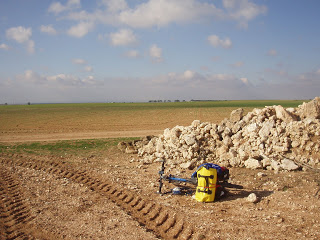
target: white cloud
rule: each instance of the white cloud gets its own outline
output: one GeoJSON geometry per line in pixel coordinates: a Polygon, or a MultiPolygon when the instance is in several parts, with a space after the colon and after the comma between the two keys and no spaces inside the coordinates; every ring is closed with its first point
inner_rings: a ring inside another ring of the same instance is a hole
{"type": "Polygon", "coordinates": [[[244,28],[248,28],[248,22],[260,15],[265,14],[268,10],[266,6],[253,3],[251,0],[223,0],[223,4],[224,8],[219,9],[212,3],[202,2],[198,0],[184,0],[183,3],[179,0],[150,0],[136,6],[135,8],[122,11],[120,13],[117,17],[119,22],[132,27],[143,28],[155,26],[165,26],[172,23],[178,23],[191,22],[214,18],[219,20],[230,19],[238,22],[238,25],[244,28]]]}
{"type": "Polygon", "coordinates": [[[0,77],[1,82],[0,95],[4,99],[11,99],[15,101],[25,102],[26,97],[34,102],[52,102],[105,101],[107,94],[109,100],[116,101],[146,101],[157,98],[162,99],[229,99],[308,99],[319,95],[320,89],[319,73],[317,68],[312,71],[304,73],[300,76],[292,76],[291,81],[270,81],[273,77],[269,79],[251,84],[247,77],[238,77],[232,74],[216,73],[218,74],[203,74],[189,69],[181,72],[172,72],[159,76],[140,78],[106,78],[102,80],[98,80],[91,74],[84,77],[80,77],[70,74],[42,75],[30,70],[28,70],[22,74],[13,78],[8,79],[7,83],[0,77]],[[109,84],[103,84],[104,81],[109,84]]]}
{"type": "Polygon", "coordinates": [[[231,48],[232,46],[232,42],[229,38],[225,38],[224,40],[219,37],[220,36],[214,35],[210,35],[208,38],[209,43],[215,47],[221,47],[227,49],[231,48]]]}
{"type": "Polygon", "coordinates": [[[64,5],[59,2],[54,2],[49,6],[48,11],[49,12],[51,12],[55,14],[58,14],[62,12],[78,8],[81,6],[80,0],[68,0],[66,4],[64,5]]]}
{"type": "Polygon", "coordinates": [[[55,75],[46,77],[46,79],[50,82],[52,82],[60,84],[64,86],[75,86],[82,85],[83,81],[78,77],[73,75],[63,74],[57,74],[59,75],[55,75]]]}
{"type": "Polygon", "coordinates": [[[300,74],[299,79],[300,80],[306,80],[307,78],[308,77],[304,74],[300,74]]]}
{"type": "Polygon", "coordinates": [[[84,71],[89,72],[93,72],[93,67],[91,66],[85,66],[84,69],[84,71]]]}
{"type": "Polygon", "coordinates": [[[171,23],[177,23],[188,22],[203,19],[209,16],[218,16],[222,14],[222,11],[218,9],[212,4],[201,2],[194,0],[184,0],[183,2],[180,0],[149,0],[148,2],[142,3],[134,8],[135,9],[130,9],[120,12],[118,18],[120,22],[132,27],[143,28],[155,26],[165,26],[171,23]]]}
{"type": "Polygon", "coordinates": [[[276,50],[274,49],[270,49],[267,54],[270,56],[276,56],[278,54],[276,50]]]}
{"type": "Polygon", "coordinates": [[[123,46],[133,44],[137,42],[137,38],[134,34],[132,30],[128,29],[121,29],[117,32],[113,33],[110,34],[110,43],[115,46],[123,46]]]}
{"type": "Polygon", "coordinates": [[[84,87],[88,85],[99,85],[103,84],[99,81],[95,80],[93,76],[88,76],[84,78],[81,78],[73,75],[63,74],[57,74],[59,75],[49,76],[45,78],[49,79],[47,80],[63,86],[75,87],[77,86],[81,87],[82,86],[84,87]]]}
{"type": "MultiPolygon", "coordinates": [[[[226,8],[230,8],[228,9],[233,8],[234,8],[236,4],[236,1],[234,0],[223,0],[223,6],[226,8]]],[[[236,0],[238,1],[240,0],[236,0]]]]}
{"type": "Polygon", "coordinates": [[[320,81],[320,69],[319,69],[317,70],[316,70],[308,72],[303,73],[299,75],[298,79],[306,82],[309,81],[307,82],[312,82],[316,83],[320,82],[319,79],[320,81]]]}
{"type": "Polygon", "coordinates": [[[265,72],[270,73],[276,76],[285,77],[289,77],[289,75],[288,71],[281,69],[277,69],[267,68],[266,70],[265,68],[265,72]]]}
{"type": "Polygon", "coordinates": [[[66,10],[66,7],[64,6],[59,2],[53,2],[49,7],[48,12],[52,12],[56,14],[57,14],[66,10]]]}
{"type": "Polygon", "coordinates": [[[206,78],[210,81],[232,81],[237,80],[235,76],[234,75],[226,74],[212,74],[214,75],[210,75],[206,78]]]}
{"type": "Polygon", "coordinates": [[[183,77],[187,79],[190,79],[194,77],[195,75],[195,73],[194,72],[190,70],[186,70],[183,74],[183,77]]]}
{"type": "Polygon", "coordinates": [[[191,70],[187,70],[182,73],[171,72],[166,75],[156,77],[152,79],[151,84],[155,83],[161,85],[170,87],[171,86],[195,87],[204,86],[204,88],[213,87],[232,87],[236,88],[245,84],[248,84],[249,82],[247,78],[239,78],[231,74],[225,74],[221,73],[215,74],[210,74],[204,75],[200,73],[191,70]]]}
{"type": "Polygon", "coordinates": [[[74,6],[79,7],[81,5],[80,0],[68,0],[67,5],[68,6],[74,6]]]}
{"type": "Polygon", "coordinates": [[[57,33],[57,32],[53,27],[52,25],[41,25],[40,30],[42,32],[46,33],[50,35],[56,35],[57,33]]]}
{"type": "Polygon", "coordinates": [[[30,28],[25,28],[21,26],[17,27],[14,27],[9,29],[8,28],[6,32],[6,36],[9,40],[10,39],[14,40],[19,43],[24,43],[28,41],[32,35],[32,29],[30,28]]]}
{"type": "Polygon", "coordinates": [[[34,53],[34,41],[30,39],[32,35],[32,29],[30,28],[25,28],[21,26],[17,27],[14,27],[6,30],[6,37],[9,39],[13,40],[21,44],[25,44],[25,46],[28,52],[30,53],[34,53]]]}
{"type": "Polygon", "coordinates": [[[68,35],[79,38],[81,38],[83,37],[91,31],[94,27],[94,23],[92,22],[81,22],[76,25],[72,27],[67,31],[68,35]]]}
{"type": "Polygon", "coordinates": [[[76,64],[82,65],[87,63],[84,59],[76,58],[77,59],[72,59],[72,61],[75,65],[76,64]]]}
{"type": "Polygon", "coordinates": [[[82,80],[83,82],[83,83],[91,85],[96,85],[97,83],[97,82],[94,77],[95,76],[91,76],[91,75],[87,77],[82,80]]]}
{"type": "Polygon", "coordinates": [[[266,6],[262,5],[258,5],[254,3],[249,0],[223,0],[223,6],[226,8],[227,12],[227,17],[237,21],[240,27],[247,28],[248,26],[248,22],[253,19],[260,15],[265,14],[266,14],[267,10],[268,10],[266,6]]]}
{"type": "Polygon", "coordinates": [[[245,84],[248,84],[249,83],[247,78],[243,78],[245,77],[239,79],[245,84]]]}
{"type": "Polygon", "coordinates": [[[230,65],[233,67],[237,67],[235,68],[241,67],[245,64],[241,61],[237,61],[239,62],[236,62],[230,65]]]}
{"type": "Polygon", "coordinates": [[[18,81],[30,84],[30,83],[35,84],[43,84],[47,82],[47,81],[46,77],[41,76],[33,71],[31,70],[27,70],[22,74],[20,74],[16,76],[16,78],[18,81]]]}
{"type": "Polygon", "coordinates": [[[9,47],[9,46],[3,43],[1,44],[0,45],[0,49],[7,50],[11,49],[9,47]]]}
{"type": "Polygon", "coordinates": [[[162,57],[162,49],[160,48],[155,44],[154,44],[150,47],[149,52],[149,56],[151,57],[153,61],[157,62],[161,62],[163,60],[162,57]]]}
{"type": "Polygon", "coordinates": [[[26,70],[23,76],[24,76],[26,80],[30,80],[34,79],[34,74],[32,70],[26,70]]]}
{"type": "Polygon", "coordinates": [[[126,52],[126,56],[130,58],[136,58],[140,56],[140,55],[139,51],[135,50],[130,50],[126,52]]]}
{"type": "Polygon", "coordinates": [[[78,86],[80,87],[84,87],[88,85],[92,86],[93,85],[102,85],[102,81],[97,81],[93,76],[89,76],[81,78],[77,76],[69,74],[60,74],[48,76],[44,75],[41,75],[36,72],[32,70],[27,70],[22,74],[20,74],[16,76],[16,80],[21,83],[38,85],[55,87],[59,88],[60,87],[74,87],[78,86]]]}
{"type": "Polygon", "coordinates": [[[172,24],[184,24],[182,23],[222,20],[229,20],[236,21],[241,27],[247,27],[249,21],[262,14],[266,13],[267,7],[253,3],[249,0],[236,0],[238,1],[225,0],[223,5],[220,9],[213,3],[200,0],[155,0],[135,1],[138,3],[129,6],[125,0],[100,0],[96,9],[91,12],[83,10],[74,11],[80,7],[80,0],[69,1],[65,5],[59,2],[55,2],[50,5],[48,11],[58,15],[63,12],[67,13],[58,19],[66,19],[75,21],[80,24],[69,29],[68,34],[74,36],[81,37],[87,34],[95,24],[102,24],[120,27],[141,28],[162,27],[172,24]]]}
{"type": "MultiPolygon", "coordinates": [[[[72,63],[78,65],[86,65],[87,63],[87,61],[83,59],[79,58],[74,58],[76,59],[72,59],[72,63]]],[[[88,65],[87,66],[83,66],[83,71],[88,72],[93,72],[93,67],[88,65]]]]}
{"type": "Polygon", "coordinates": [[[106,6],[108,10],[108,11],[113,12],[115,12],[127,9],[128,7],[127,2],[124,0],[101,0],[102,4],[106,6]]]}
{"type": "Polygon", "coordinates": [[[242,77],[240,78],[232,74],[216,73],[218,74],[203,74],[191,70],[187,70],[183,72],[171,72],[166,75],[158,76],[151,78],[146,78],[142,83],[149,93],[156,90],[159,93],[155,96],[167,95],[167,99],[173,98],[188,99],[247,99],[252,97],[253,87],[246,78],[242,77]],[[178,98],[177,94],[182,94],[178,98]]]}

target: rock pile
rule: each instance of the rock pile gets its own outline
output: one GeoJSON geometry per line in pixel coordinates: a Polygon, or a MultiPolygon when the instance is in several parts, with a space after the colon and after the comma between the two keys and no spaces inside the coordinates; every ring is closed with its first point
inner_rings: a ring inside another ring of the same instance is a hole
{"type": "Polygon", "coordinates": [[[213,162],[228,167],[245,167],[255,169],[260,168],[279,171],[280,170],[295,170],[306,164],[313,166],[319,165],[320,133],[320,98],[318,97],[308,103],[304,103],[296,108],[288,108],[286,109],[281,106],[268,106],[262,109],[255,109],[244,116],[243,109],[234,110],[231,114],[229,119],[225,119],[220,124],[216,124],[194,120],[190,126],[176,126],[171,129],[165,129],[163,134],[157,137],[154,137],[147,141],[138,148],[138,154],[143,162],[149,163],[165,158],[170,167],[193,168],[204,162],[213,162]]]}

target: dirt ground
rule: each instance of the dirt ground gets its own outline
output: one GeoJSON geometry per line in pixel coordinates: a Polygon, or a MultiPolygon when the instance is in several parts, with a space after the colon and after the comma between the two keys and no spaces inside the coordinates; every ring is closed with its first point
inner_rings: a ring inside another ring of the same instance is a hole
{"type": "MultiPolygon", "coordinates": [[[[42,108],[35,105],[31,108],[1,109],[0,128],[0,142],[50,141],[58,140],[81,139],[104,138],[131,137],[143,137],[149,135],[154,135],[162,133],[165,128],[171,128],[177,125],[187,126],[191,124],[193,120],[198,119],[204,122],[218,123],[225,118],[230,116],[230,112],[235,109],[231,107],[223,108],[182,108],[172,109],[152,108],[148,110],[126,109],[113,109],[113,107],[104,107],[98,108],[93,106],[89,107],[79,107],[75,104],[73,107],[49,108],[42,108]]],[[[244,109],[249,112],[249,107],[244,109]]]]}
{"type": "Polygon", "coordinates": [[[163,130],[137,130],[135,131],[103,131],[91,132],[87,132],[65,133],[67,132],[60,133],[56,133],[34,134],[25,134],[19,133],[3,134],[0,138],[0,142],[10,143],[21,142],[30,142],[55,141],[64,140],[87,139],[111,138],[130,137],[141,137],[149,135],[157,135],[163,133],[163,130]]]}
{"type": "MultiPolygon", "coordinates": [[[[97,152],[88,157],[74,156],[39,156],[23,154],[0,154],[0,239],[182,239],[320,239],[320,180],[319,173],[314,170],[276,173],[272,171],[237,168],[230,169],[232,183],[242,185],[243,189],[229,189],[229,194],[223,199],[213,203],[199,203],[189,195],[157,194],[160,163],[146,165],[139,163],[137,155],[122,154],[115,146],[103,152],[97,152]],[[260,200],[256,203],[248,202],[247,197],[250,193],[255,193],[260,200]]],[[[187,170],[178,172],[169,172],[184,177],[189,177],[193,171],[187,170]]],[[[165,182],[164,192],[170,191],[175,186],[165,182]]]]}

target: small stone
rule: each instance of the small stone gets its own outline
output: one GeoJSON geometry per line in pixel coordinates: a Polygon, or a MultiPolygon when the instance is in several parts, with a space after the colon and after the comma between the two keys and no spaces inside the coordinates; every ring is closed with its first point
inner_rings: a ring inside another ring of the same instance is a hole
{"type": "Polygon", "coordinates": [[[257,173],[257,176],[261,178],[262,177],[266,176],[268,175],[262,172],[258,172],[260,173],[257,173]]]}
{"type": "Polygon", "coordinates": [[[279,172],[280,169],[281,171],[281,166],[280,165],[277,161],[273,160],[271,162],[271,167],[276,171],[274,172],[279,172]]]}
{"type": "Polygon", "coordinates": [[[181,163],[180,166],[181,168],[186,169],[192,169],[193,162],[191,161],[187,161],[189,162],[181,163]]]}
{"type": "Polygon", "coordinates": [[[247,198],[247,201],[253,203],[257,203],[259,200],[256,194],[255,193],[251,193],[247,198]]]}
{"type": "Polygon", "coordinates": [[[132,146],[127,146],[125,150],[125,153],[130,154],[137,154],[138,152],[138,150],[132,146]]]}
{"type": "Polygon", "coordinates": [[[264,168],[265,168],[271,165],[271,160],[268,158],[264,158],[261,162],[264,168]]]}
{"type": "Polygon", "coordinates": [[[195,135],[191,134],[189,135],[185,135],[183,138],[187,145],[190,146],[191,146],[196,143],[196,140],[195,135]]]}

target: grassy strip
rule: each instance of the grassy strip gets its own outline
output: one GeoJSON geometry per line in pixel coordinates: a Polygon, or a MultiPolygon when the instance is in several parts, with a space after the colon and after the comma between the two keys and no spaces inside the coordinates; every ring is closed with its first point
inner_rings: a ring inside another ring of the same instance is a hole
{"type": "Polygon", "coordinates": [[[109,109],[114,111],[121,110],[131,110],[131,111],[156,109],[187,108],[204,108],[227,107],[242,107],[259,108],[267,106],[277,105],[281,105],[284,107],[296,107],[304,102],[308,102],[310,100],[238,100],[226,101],[220,100],[222,101],[204,101],[182,102],[166,102],[134,103],[86,103],[64,104],[45,104],[23,105],[0,105],[0,111],[17,110],[28,110],[51,111],[49,110],[63,111],[78,110],[87,111],[90,109],[100,110],[104,110],[109,109]]]}
{"type": "Polygon", "coordinates": [[[50,154],[51,155],[60,155],[66,153],[74,155],[84,155],[93,151],[102,151],[107,149],[113,146],[115,146],[121,141],[130,141],[138,139],[136,138],[113,138],[111,139],[99,139],[77,140],[66,140],[54,142],[34,142],[28,143],[6,144],[0,143],[0,153],[30,153],[40,155],[50,154]]]}

